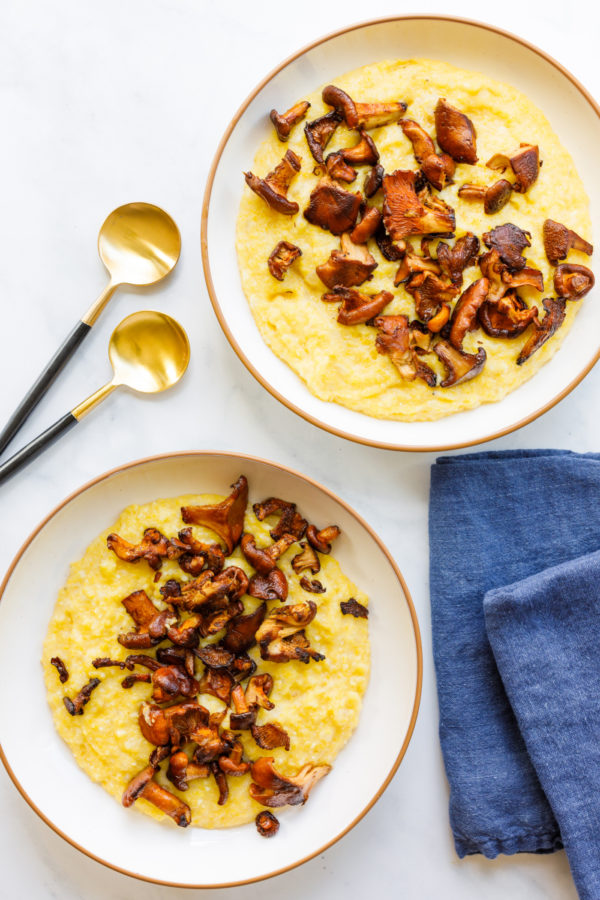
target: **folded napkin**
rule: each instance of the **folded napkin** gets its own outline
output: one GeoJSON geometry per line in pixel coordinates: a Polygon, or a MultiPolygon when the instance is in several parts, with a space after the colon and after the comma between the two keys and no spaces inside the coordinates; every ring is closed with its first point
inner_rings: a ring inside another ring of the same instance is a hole
{"type": "Polygon", "coordinates": [[[440,713],[440,738],[450,790],[450,819],[458,856],[479,853],[494,858],[498,853],[547,852],[565,846],[581,898],[600,898],[600,662],[600,554],[593,552],[600,548],[600,455],[552,451],[511,451],[440,458],[432,469],[430,509],[430,576],[433,640],[440,713]]]}

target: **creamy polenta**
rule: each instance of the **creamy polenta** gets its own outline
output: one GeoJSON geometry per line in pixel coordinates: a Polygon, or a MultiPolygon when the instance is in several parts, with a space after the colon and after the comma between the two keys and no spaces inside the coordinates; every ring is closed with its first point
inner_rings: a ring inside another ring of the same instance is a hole
{"type": "MultiPolygon", "coordinates": [[[[314,270],[340,245],[338,238],[306,221],[303,214],[317,180],[302,124],[293,127],[288,143],[281,143],[274,132],[259,146],[251,170],[263,177],[277,165],[287,148],[302,157],[302,170],[292,181],[287,197],[299,204],[300,211],[292,217],[275,211],[247,187],[243,192],[237,226],[237,252],[243,288],[259,330],[270,349],[293,369],[315,396],[376,417],[401,420],[430,420],[499,400],[531,377],[558,350],[579,308],[579,303],[568,302],[564,324],[523,366],[515,362],[531,331],[513,339],[491,338],[480,329],[467,335],[462,349],[471,354],[483,346],[488,357],[480,375],[450,388],[430,387],[421,380],[404,381],[390,358],[377,352],[373,328],[365,324],[342,326],[336,321],[337,305],[320,301],[326,289],[314,270]],[[277,241],[289,241],[303,251],[280,282],[271,275],[266,262],[277,241]]],[[[414,120],[435,137],[434,110],[440,96],[469,116],[477,131],[477,165],[457,164],[453,183],[442,190],[439,196],[456,211],[456,237],[470,231],[480,236],[503,222],[513,223],[531,234],[531,245],[526,252],[528,265],[540,270],[545,281],[543,294],[528,286],[519,291],[528,304],[541,307],[541,299],[552,295],[552,270],[544,252],[541,227],[547,217],[564,224],[589,240],[591,236],[588,198],[572,161],[542,112],[520,90],[479,73],[462,70],[442,62],[422,59],[384,62],[365,66],[335,79],[335,84],[359,102],[404,100],[408,105],[406,117],[414,120]],[[499,175],[484,165],[495,153],[510,154],[523,142],[538,145],[543,164],[537,182],[525,193],[513,193],[508,205],[495,214],[485,216],[481,203],[458,198],[458,187],[467,182],[489,186],[499,175]]],[[[402,286],[392,287],[398,263],[385,260],[373,239],[367,246],[378,264],[372,279],[359,289],[374,293],[392,290],[394,297],[383,314],[414,316],[414,301],[402,286]]],[[[386,172],[418,168],[410,141],[396,123],[370,130],[386,172]]],[[[336,131],[325,153],[356,144],[356,134],[342,125],[336,131]]],[[[320,89],[305,98],[312,103],[306,121],[315,119],[332,109],[323,103],[320,89]]],[[[464,271],[463,291],[482,274],[474,266],[464,271]]],[[[446,370],[433,353],[426,360],[441,381],[446,370]]],[[[361,167],[356,182],[344,186],[350,191],[361,189],[366,167],[361,167]]],[[[583,254],[571,251],[568,263],[589,263],[583,254]]]]}
{"type": "MultiPolygon", "coordinates": [[[[164,560],[159,581],[144,559],[135,564],[122,561],[107,549],[106,538],[111,531],[136,544],[145,528],[154,526],[167,536],[175,536],[182,527],[180,506],[218,502],[224,498],[211,495],[191,495],[127,507],[112,528],[95,538],[80,561],[75,562],[57,600],[44,643],[42,662],[49,703],[57,729],[82,769],[120,803],[125,786],[135,774],[147,766],[152,747],[142,735],[137,721],[141,703],[150,699],[151,687],[140,682],[127,690],[120,685],[126,672],[113,668],[92,668],[92,660],[101,656],[123,661],[130,651],[117,644],[117,634],[132,631],[132,621],[121,602],[129,594],[142,588],[159,608],[165,608],[158,589],[170,578],[187,580],[175,561],[164,560]],[[65,695],[73,696],[91,676],[102,680],[80,716],[70,716],[62,702],[65,695]],[[63,685],[49,659],[59,656],[69,670],[69,680],[63,685]]],[[[254,760],[262,755],[273,756],[279,772],[292,775],[307,763],[331,764],[356,727],[369,675],[370,659],[367,619],[341,614],[340,602],[354,597],[366,607],[369,599],[344,575],[333,556],[320,554],[321,568],[318,577],[327,591],[321,594],[308,594],[300,587],[290,561],[300,551],[296,542],[278,562],[289,581],[288,605],[310,598],[318,604],[317,615],[306,630],[312,646],[326,657],[323,661],[275,663],[261,660],[256,646],[248,652],[258,664],[257,673],[270,672],[275,683],[269,700],[275,705],[273,711],[260,710],[257,723],[277,722],[289,733],[290,749],[259,750],[248,731],[240,733],[247,759],[254,760]]],[[[249,796],[250,775],[229,778],[229,799],[225,805],[217,806],[218,791],[213,777],[191,781],[188,790],[180,793],[165,777],[165,763],[155,779],[191,807],[193,825],[206,828],[230,827],[250,822],[264,808],[249,796]]],[[[270,546],[269,521],[259,522],[249,506],[244,529],[255,535],[258,546],[270,546]]],[[[198,701],[212,712],[223,710],[225,705],[213,695],[199,694],[198,701]]],[[[250,575],[253,571],[238,547],[226,563],[238,566],[250,575]]],[[[167,818],[154,806],[140,798],[135,808],[157,819],[167,818]]],[[[215,541],[214,532],[195,525],[192,532],[199,541],[215,541]]],[[[260,601],[244,596],[245,612],[253,611],[260,601]]]]}

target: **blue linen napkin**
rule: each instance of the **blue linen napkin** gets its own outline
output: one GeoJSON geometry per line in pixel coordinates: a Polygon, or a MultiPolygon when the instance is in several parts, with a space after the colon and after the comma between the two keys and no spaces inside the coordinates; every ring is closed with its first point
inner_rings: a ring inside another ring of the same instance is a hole
{"type": "Polygon", "coordinates": [[[576,886],[582,900],[598,900],[600,892],[600,551],[549,569],[510,586],[490,591],[483,601],[487,632],[504,686],[531,761],[557,820],[576,886]]]}
{"type": "Polygon", "coordinates": [[[440,738],[450,790],[450,820],[458,855],[554,851],[566,843],[573,870],[582,868],[588,850],[600,870],[599,838],[573,828],[573,819],[586,804],[600,837],[600,800],[592,796],[600,771],[587,771],[587,780],[558,784],[566,770],[558,757],[568,744],[572,755],[588,747],[593,729],[600,740],[600,722],[589,721],[590,734],[573,718],[560,751],[546,733],[553,717],[562,724],[564,709],[596,709],[600,674],[600,612],[591,617],[589,597],[596,557],[574,563],[567,573],[580,572],[587,588],[567,593],[545,593],[548,619],[557,618],[546,640],[554,640],[552,649],[541,641],[542,619],[530,611],[529,601],[562,575],[544,571],[600,549],[600,455],[545,450],[481,453],[442,458],[432,467],[430,507],[430,579],[434,659],[436,668],[440,716],[440,738]],[[568,655],[580,644],[584,633],[599,642],[598,667],[593,680],[568,655]],[[573,677],[558,678],[544,658],[551,655],[557,668],[562,660],[573,677]],[[487,633],[483,599],[489,591],[485,607],[498,666],[487,633]],[[512,621],[522,623],[512,638],[512,621]],[[512,614],[518,605],[522,618],[512,614]],[[573,842],[579,847],[573,858],[573,842]],[[531,715],[534,706],[540,718],[531,715]]]}

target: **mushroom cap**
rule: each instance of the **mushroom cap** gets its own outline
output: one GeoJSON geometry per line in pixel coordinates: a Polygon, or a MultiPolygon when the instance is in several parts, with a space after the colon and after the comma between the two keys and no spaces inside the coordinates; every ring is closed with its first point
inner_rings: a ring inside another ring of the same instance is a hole
{"type": "Polygon", "coordinates": [[[445,98],[439,98],[434,114],[436,133],[439,146],[457,162],[473,164],[477,163],[476,136],[476,131],[472,121],[462,112],[449,104],[445,98]]]}

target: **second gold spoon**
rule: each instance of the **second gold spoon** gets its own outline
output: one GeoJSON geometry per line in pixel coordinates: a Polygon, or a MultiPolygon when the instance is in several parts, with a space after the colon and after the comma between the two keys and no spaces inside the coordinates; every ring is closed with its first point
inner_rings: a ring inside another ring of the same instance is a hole
{"type": "Polygon", "coordinates": [[[180,255],[181,243],[180,233],[175,223],[164,210],[151,204],[138,202],[124,205],[113,211],[102,224],[98,239],[98,252],[110,275],[107,286],[67,337],[21,402],[0,434],[0,454],[4,450],[52,384],[56,377],[88,334],[97,319],[118,287],[124,284],[146,286],[160,281],[174,268],[180,255]]]}
{"type": "Polygon", "coordinates": [[[190,356],[189,342],[185,331],[174,319],[160,312],[145,311],[135,313],[125,318],[115,329],[110,339],[109,356],[114,372],[113,377],[109,382],[78,405],[0,466],[0,484],[37,456],[48,446],[79,421],[120,385],[142,393],[157,393],[167,389],[177,383],[186,371],[190,356]]]}

